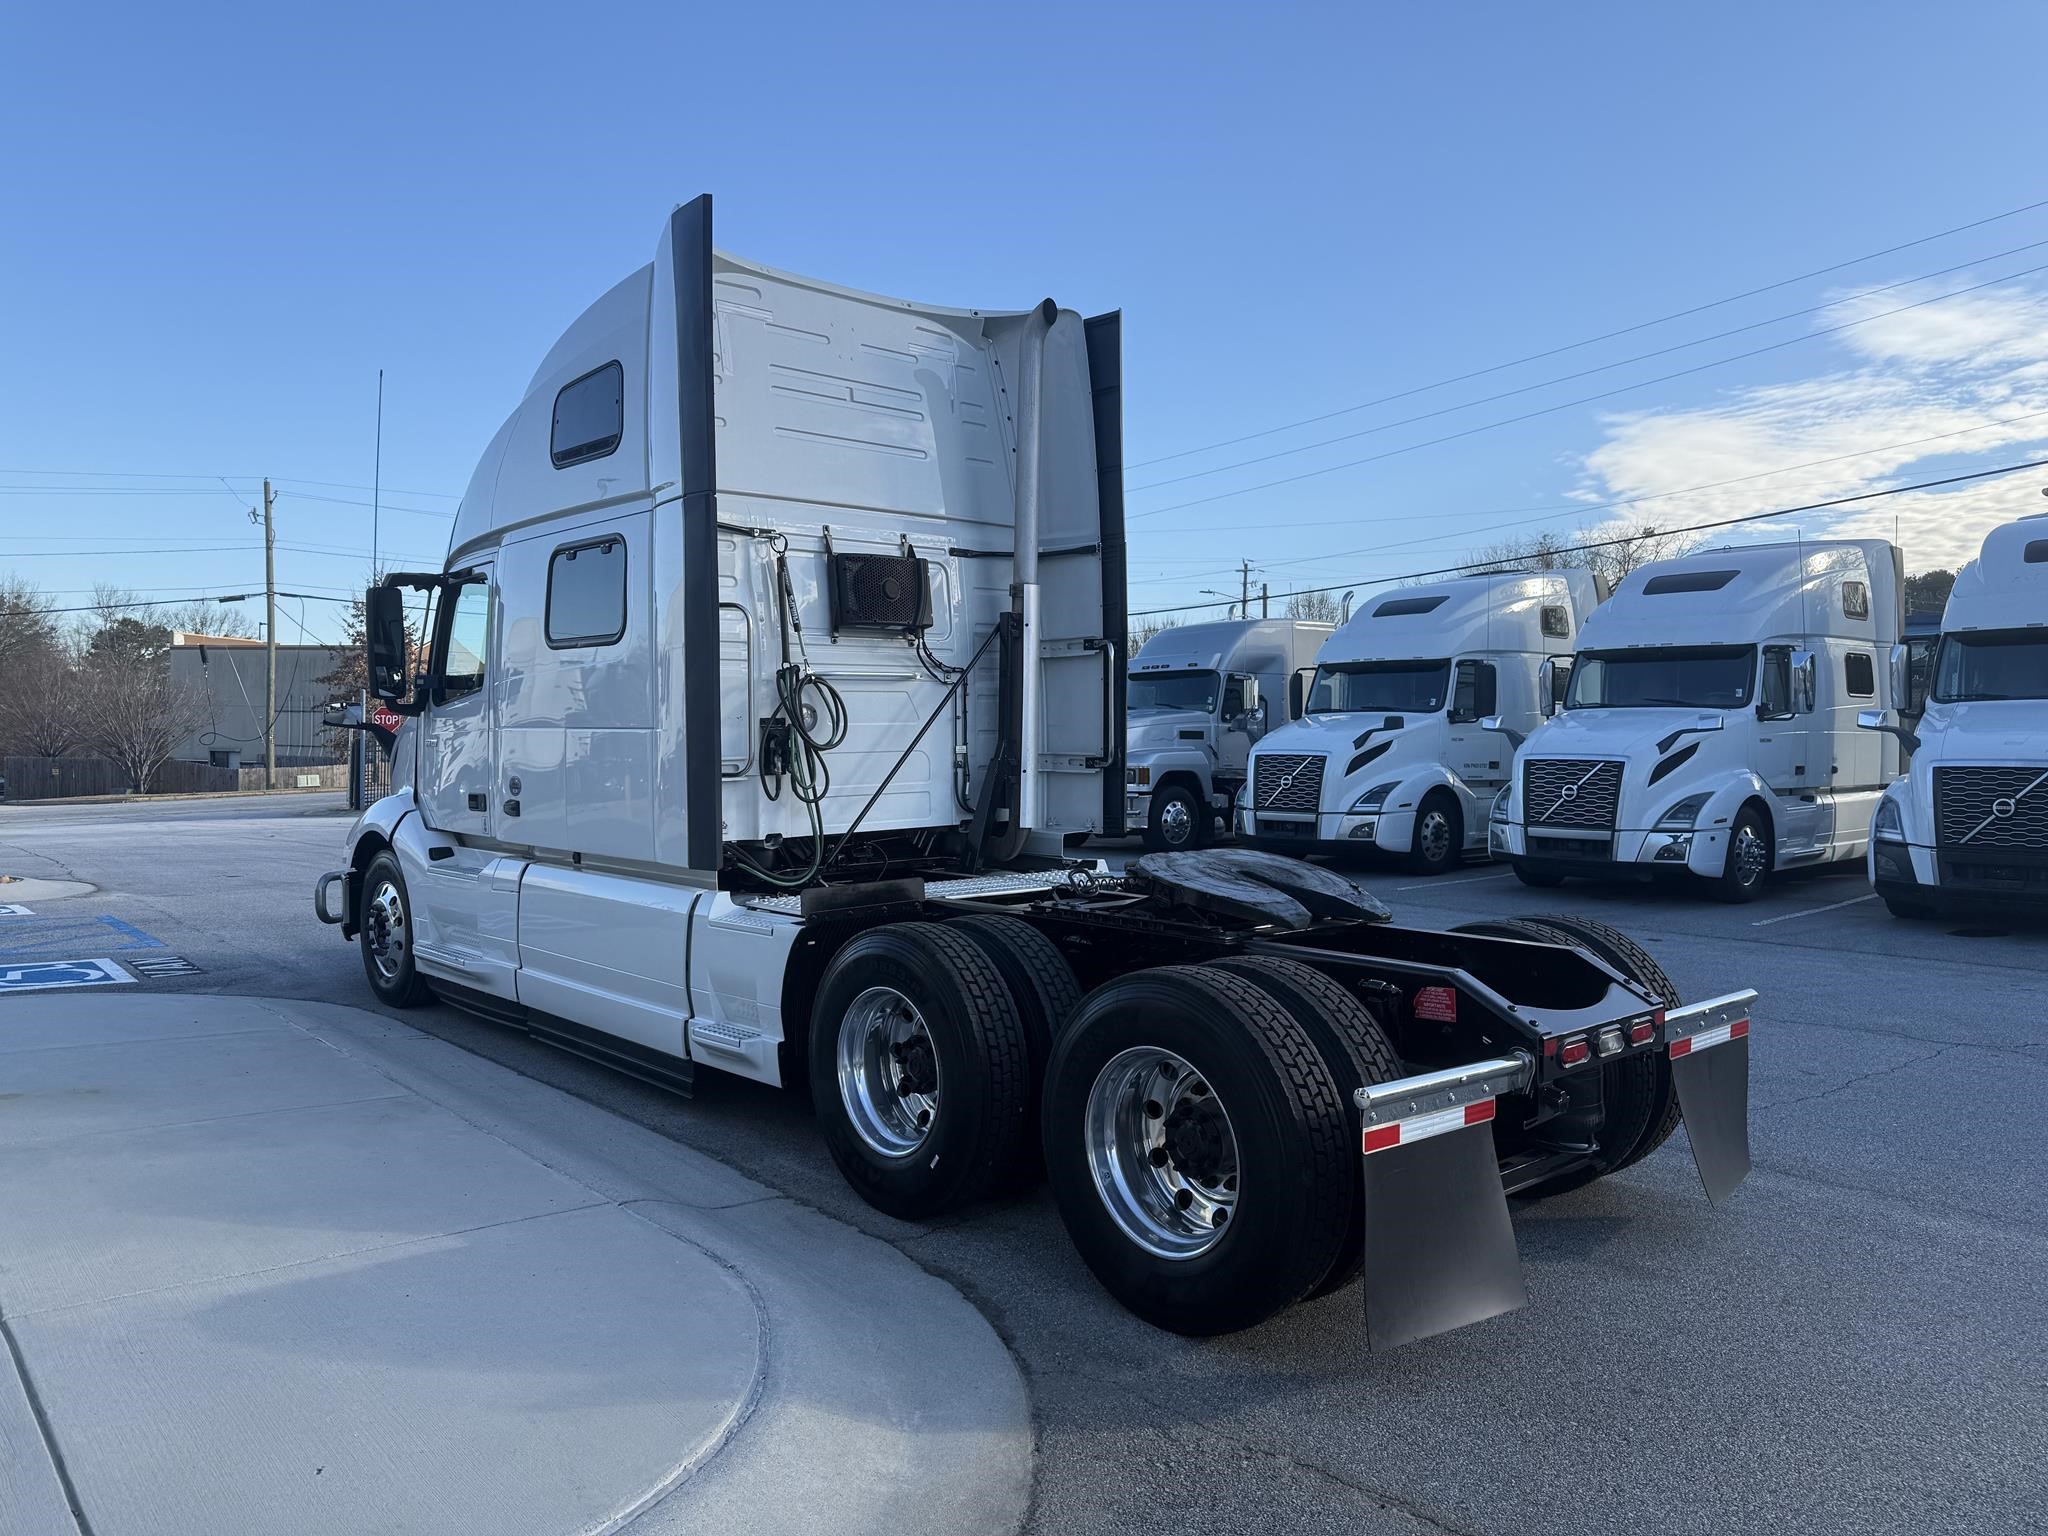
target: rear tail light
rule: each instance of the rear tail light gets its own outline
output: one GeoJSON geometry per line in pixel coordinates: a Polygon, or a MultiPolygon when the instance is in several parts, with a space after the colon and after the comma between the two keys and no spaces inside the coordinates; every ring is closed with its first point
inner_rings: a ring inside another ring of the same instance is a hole
{"type": "Polygon", "coordinates": [[[1576,1067],[1589,1059],[1591,1052],[1591,1046],[1586,1036],[1578,1036],[1563,1042],[1559,1055],[1561,1065],[1566,1068],[1576,1067]]]}
{"type": "Polygon", "coordinates": [[[1655,1024],[1651,1021],[1643,1021],[1631,1025],[1629,1031],[1629,1044],[1638,1046],[1649,1043],[1654,1036],[1655,1024]]]}

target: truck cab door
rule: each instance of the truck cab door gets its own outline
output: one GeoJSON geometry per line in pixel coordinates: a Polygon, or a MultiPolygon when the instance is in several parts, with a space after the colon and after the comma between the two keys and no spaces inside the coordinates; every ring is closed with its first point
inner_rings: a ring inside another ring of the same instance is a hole
{"type": "Polygon", "coordinates": [[[476,579],[443,590],[434,620],[426,685],[426,708],[419,720],[420,752],[416,791],[423,819],[433,829],[457,836],[482,837],[489,828],[490,800],[494,786],[495,735],[491,710],[491,669],[496,611],[490,563],[472,566],[476,579]]]}
{"type": "Polygon", "coordinates": [[[1762,648],[1757,696],[1753,768],[1770,790],[1779,861],[1815,850],[1825,831],[1821,789],[1829,783],[1830,763],[1813,761],[1815,752],[1828,750],[1827,740],[1815,740],[1814,714],[1800,711],[1794,695],[1792,645],[1768,645],[1762,648]]]}
{"type": "Polygon", "coordinates": [[[1498,712],[1498,673],[1492,663],[1469,659],[1455,663],[1452,701],[1449,713],[1445,766],[1474,788],[1496,788],[1507,781],[1511,756],[1504,733],[1484,731],[1478,722],[1498,712]]]}
{"type": "Polygon", "coordinates": [[[1257,677],[1240,674],[1230,674],[1225,677],[1218,715],[1222,728],[1216,735],[1217,779],[1231,785],[1242,783],[1248,774],[1250,752],[1257,735],[1254,712],[1261,702],[1257,677]]]}

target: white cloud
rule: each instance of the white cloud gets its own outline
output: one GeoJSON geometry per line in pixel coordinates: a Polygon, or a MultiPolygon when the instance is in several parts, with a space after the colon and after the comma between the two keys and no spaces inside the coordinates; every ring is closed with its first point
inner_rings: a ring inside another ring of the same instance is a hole
{"type": "MultiPolygon", "coordinates": [[[[1876,315],[1833,339],[1851,364],[1806,380],[1735,390],[1714,404],[1689,410],[1640,412],[1604,418],[1605,441],[1582,459],[1581,497],[1591,504],[1634,501],[1613,517],[1673,527],[1857,494],[1899,483],[2042,454],[2048,442],[2048,295],[2010,286],[1890,314],[1884,312],[1947,289],[1938,286],[1847,300],[1816,318],[1821,328],[1876,315]]],[[[2045,471],[1936,491],[1918,492],[1800,518],[1806,534],[1900,538],[1910,570],[1956,564],[1974,555],[1988,527],[2041,508],[2045,471]]]]}

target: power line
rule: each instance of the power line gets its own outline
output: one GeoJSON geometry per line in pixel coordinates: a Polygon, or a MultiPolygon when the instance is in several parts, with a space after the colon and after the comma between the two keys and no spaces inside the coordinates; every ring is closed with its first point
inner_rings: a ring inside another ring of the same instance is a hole
{"type": "MultiPolygon", "coordinates": [[[[1590,377],[1727,338],[1841,307],[2047,245],[2047,238],[1941,270],[1875,287],[1834,300],[1609,362],[1356,431],[1132,487],[1134,493],[1180,483],[1307,452],[1590,377]]],[[[1837,331],[1902,312],[1891,310],[1783,340],[1765,351],[1831,335],[1837,331]]],[[[1975,290],[1967,288],[1903,307],[1914,308],[1975,290]]],[[[1737,361],[1758,354],[1750,351],[1722,361],[1737,361]]],[[[1643,384],[1664,382],[1655,378],[1643,384]]]]}
{"type": "MultiPolygon", "coordinates": [[[[121,472],[113,471],[16,468],[0,468],[0,475],[45,475],[68,478],[196,480],[262,480],[261,476],[227,476],[216,474],[195,474],[175,472],[121,472]]],[[[346,482],[334,482],[298,477],[273,477],[280,483],[321,486],[328,488],[375,490],[371,485],[346,482]]],[[[393,488],[392,494],[415,496],[433,499],[460,500],[459,494],[393,488]]]]}
{"type": "MultiPolygon", "coordinates": [[[[198,597],[179,600],[151,599],[102,604],[0,610],[0,617],[10,618],[49,614],[96,612],[172,606],[179,601],[223,601],[223,596],[203,594],[198,597]]],[[[326,596],[310,593],[280,591],[277,595],[310,601],[347,604],[359,600],[353,596],[326,596]]],[[[254,594],[227,594],[245,598],[254,594]]]]}
{"type": "Polygon", "coordinates": [[[1124,465],[1127,470],[1145,467],[1259,439],[1489,375],[1689,317],[2004,220],[2048,206],[2048,198],[2006,211],[1722,298],[1597,335],[1339,409],[1262,430],[1124,465]]]}
{"type": "MultiPolygon", "coordinates": [[[[1269,567],[1314,563],[1368,552],[1372,549],[1400,548],[1458,538],[1470,538],[1511,528],[1524,527],[1567,513],[1581,516],[1638,506],[1648,502],[1674,498],[1931,443],[2048,416],[2048,408],[1984,422],[1951,431],[1674,490],[1602,503],[1566,504],[1542,508],[1504,509],[1430,514],[1436,518],[1488,515],[1518,517],[1518,521],[1494,524],[1453,535],[1438,535],[1401,545],[1380,545],[1267,561],[1269,567]],[[1523,512],[1540,514],[1522,518],[1523,512]]],[[[1260,523],[1260,530],[1297,527],[1363,527],[1415,521],[1415,513],[1379,518],[1353,518],[1294,524],[1260,523]]],[[[1234,567],[1133,580],[1131,586],[1191,581],[1234,571],[1234,567]]],[[[1138,564],[1156,563],[1142,558],[1138,564]]]]}
{"type": "MultiPolygon", "coordinates": [[[[1807,513],[1897,495],[1985,479],[2048,466],[2048,457],[1994,468],[1796,506],[1658,531],[1663,536],[1707,531],[1807,513]]],[[[1473,567],[1470,561],[1461,564],[1382,577],[1361,578],[1320,587],[1296,589],[1295,596],[1465,572],[1473,567]]],[[[1640,535],[1631,535],[1556,547],[1550,554],[1580,553],[1626,545],[1640,535]]],[[[1214,608],[1215,603],[1197,603],[1130,612],[1133,618],[1214,608]]]]}
{"type": "Polygon", "coordinates": [[[2047,263],[1932,298],[1814,332],[1619,387],[1557,403],[1513,416],[1287,477],[1133,514],[1129,520],[1135,521],[1306,480],[1436,446],[1685,377],[1954,298],[2048,270],[2047,263]]]}

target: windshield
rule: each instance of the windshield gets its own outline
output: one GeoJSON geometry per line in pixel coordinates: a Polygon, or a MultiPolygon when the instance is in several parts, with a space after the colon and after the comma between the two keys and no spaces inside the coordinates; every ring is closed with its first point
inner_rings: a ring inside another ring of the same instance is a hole
{"type": "Polygon", "coordinates": [[[1710,709],[1740,708],[1751,702],[1756,663],[1755,648],[1746,646],[1654,647],[1624,651],[1580,653],[1571,672],[1566,708],[1671,707],[1710,709]]]}
{"type": "Polygon", "coordinates": [[[1206,714],[1214,713],[1218,700],[1220,681],[1218,672],[1203,670],[1131,674],[1128,685],[1127,710],[1131,713],[1149,710],[1191,711],[1206,714]]]}
{"type": "Polygon", "coordinates": [[[1450,661],[1440,660],[1328,663],[1317,668],[1307,707],[1307,712],[1435,712],[1446,707],[1450,661]]]}
{"type": "Polygon", "coordinates": [[[1934,699],[1943,702],[2008,699],[2040,699],[2048,696],[2048,630],[2032,629],[1943,635],[1935,667],[1934,699]]]}

